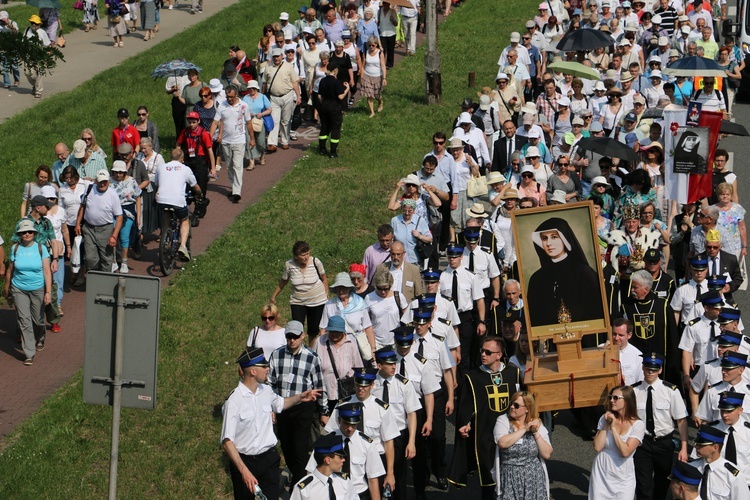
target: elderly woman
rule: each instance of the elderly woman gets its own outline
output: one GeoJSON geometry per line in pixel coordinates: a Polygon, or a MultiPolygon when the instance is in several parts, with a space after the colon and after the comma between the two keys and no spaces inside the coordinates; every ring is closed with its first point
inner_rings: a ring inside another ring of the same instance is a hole
{"type": "MultiPolygon", "coordinates": [[[[251,80],[248,84],[248,94],[243,99],[250,109],[251,117],[262,119],[266,116],[270,116],[272,112],[270,101],[267,96],[261,93],[259,85],[256,80],[251,80]]],[[[261,126],[259,131],[255,132],[255,145],[251,146],[248,142],[246,156],[250,160],[246,170],[250,171],[254,169],[256,165],[265,165],[266,161],[265,157],[267,132],[265,126],[261,126]]]]}
{"type": "Polygon", "coordinates": [[[366,276],[367,274],[367,270],[366,266],[360,263],[352,263],[349,268],[349,275],[355,286],[355,293],[364,299],[366,296],[374,290],[373,286],[367,282],[366,276]]]}
{"type": "Polygon", "coordinates": [[[442,203],[433,190],[426,188],[424,190],[420,186],[419,178],[414,174],[409,174],[406,178],[399,180],[392,194],[388,204],[388,209],[394,211],[398,210],[402,205],[403,200],[410,199],[416,201],[415,215],[429,220],[429,210],[426,203],[428,203],[435,207],[440,207],[442,203]]]}
{"type": "Polygon", "coordinates": [[[392,291],[393,277],[389,271],[381,270],[374,275],[372,281],[375,290],[366,296],[365,300],[373,327],[376,349],[393,344],[394,336],[393,330],[398,326],[402,315],[410,305],[397,291],[392,291]]]}
{"type": "Polygon", "coordinates": [[[159,226],[159,211],[155,201],[154,184],[156,172],[159,166],[163,165],[165,161],[161,154],[155,151],[151,139],[147,137],[141,139],[140,146],[140,151],[137,158],[144,164],[148,173],[149,183],[145,190],[142,191],[140,199],[141,205],[141,211],[140,224],[141,234],[152,234],[159,226]]]}
{"type": "Polygon", "coordinates": [[[22,219],[16,229],[16,236],[21,240],[9,249],[9,264],[6,270],[4,290],[4,295],[14,300],[17,317],[17,328],[21,335],[22,346],[25,356],[24,365],[29,366],[33,364],[35,353],[44,349],[45,337],[44,307],[50,303],[52,298],[52,279],[49,253],[45,245],[35,242],[36,229],[32,220],[22,219]]]}
{"type": "MultiPolygon", "coordinates": [[[[355,293],[355,287],[347,273],[343,272],[337,274],[331,289],[334,294],[325,304],[322,317],[319,325],[322,333],[326,333],[329,320],[336,315],[344,318],[346,332],[358,337],[364,334],[371,350],[375,351],[375,339],[371,321],[368,313],[366,301],[355,293]]],[[[364,360],[372,359],[372,353],[367,351],[363,341],[359,340],[359,348],[363,350],[364,360]]]]}
{"type": "Polygon", "coordinates": [[[744,219],[746,211],[740,204],[732,202],[734,191],[732,185],[728,183],[721,183],[717,186],[716,191],[719,201],[714,205],[719,211],[719,217],[717,221],[717,225],[722,235],[722,250],[730,253],[736,256],[739,262],[744,263],[744,258],[747,254],[747,236],[746,225],[744,219]]]}
{"type": "Polygon", "coordinates": [[[312,350],[317,353],[320,360],[324,386],[328,397],[329,410],[332,411],[340,400],[353,394],[353,379],[354,369],[361,369],[364,365],[357,341],[353,336],[347,334],[347,324],[342,316],[333,316],[328,319],[326,332],[318,337],[312,344],[312,350]],[[340,388],[349,394],[342,394],[339,390],[340,388]]]}
{"type": "Polygon", "coordinates": [[[322,263],[316,258],[311,256],[310,245],[304,241],[296,241],[292,248],[293,258],[285,263],[282,276],[269,301],[272,304],[276,305],[276,298],[287,283],[291,281],[292,288],[289,301],[291,309],[292,319],[304,323],[307,318],[307,331],[310,339],[314,339],[319,333],[318,327],[329,292],[327,277],[322,263]]]}
{"type": "Polygon", "coordinates": [[[358,22],[356,30],[358,35],[357,39],[357,43],[360,53],[364,53],[366,49],[365,46],[373,36],[379,41],[380,35],[377,23],[375,19],[375,9],[371,7],[366,7],[363,12],[362,19],[358,22]]]}
{"type": "Polygon", "coordinates": [[[510,78],[505,72],[499,72],[496,77],[496,82],[497,88],[490,93],[490,97],[498,103],[499,122],[503,123],[508,120],[515,122],[514,118],[520,111],[522,103],[516,87],[509,85],[510,78]]]}
{"type": "Polygon", "coordinates": [[[158,129],[155,123],[149,119],[149,112],[147,106],[140,106],[137,110],[137,119],[133,121],[132,125],[138,130],[141,139],[148,137],[152,140],[153,149],[159,153],[160,149],[158,134],[158,129]]]}
{"type": "Polygon", "coordinates": [[[494,438],[498,445],[499,465],[495,470],[497,483],[498,499],[519,500],[547,500],[549,496],[546,468],[544,461],[549,459],[553,451],[548,432],[538,417],[534,396],[529,391],[521,391],[513,394],[509,411],[498,417],[493,430],[494,438]]]}
{"type": "Polygon", "coordinates": [[[547,206],[547,201],[546,188],[538,182],[535,177],[535,171],[532,165],[526,165],[521,171],[521,182],[516,185],[519,195],[524,198],[532,198],[537,200],[539,206],[547,206]]]}
{"type": "Polygon", "coordinates": [[[36,182],[29,182],[25,184],[22,199],[20,210],[20,214],[21,218],[26,217],[31,211],[30,201],[34,196],[41,195],[41,191],[43,187],[49,185],[55,187],[52,182],[53,176],[51,169],[46,165],[40,165],[35,171],[36,182]]]}
{"type": "Polygon", "coordinates": [[[380,48],[379,41],[375,36],[371,36],[367,41],[366,51],[360,52],[360,59],[358,62],[361,89],[366,98],[370,112],[370,117],[375,116],[374,100],[378,101],[377,112],[381,112],[383,108],[383,100],[382,93],[383,87],[387,84],[386,79],[387,72],[384,53],[380,48]]]}
{"type": "Polygon", "coordinates": [[[60,307],[64,293],[65,268],[64,263],[64,259],[66,255],[65,251],[67,248],[67,256],[70,256],[72,238],[71,240],[67,227],[63,227],[66,222],[66,217],[65,210],[58,203],[58,194],[53,186],[47,185],[42,188],[41,195],[45,197],[50,205],[45,216],[51,222],[55,237],[51,244],[56,245],[58,249],[56,253],[61,260],[58,263],[57,269],[52,276],[56,286],[56,291],[53,287],[53,300],[57,298],[57,311],[61,317],[63,315],[62,307],[60,307]]]}
{"type": "MultiPolygon", "coordinates": [[[[72,166],[68,166],[63,169],[60,178],[62,182],[59,195],[59,206],[64,210],[69,240],[71,243],[75,241],[75,230],[76,220],[81,203],[82,198],[85,194],[89,185],[92,185],[91,181],[81,180],[77,169],[72,166]]],[[[71,282],[75,281],[78,273],[74,273],[71,277],[71,282]]]]}
{"type": "Polygon", "coordinates": [[[109,34],[113,39],[115,48],[124,46],[122,39],[123,35],[128,33],[128,29],[124,19],[124,17],[127,12],[127,4],[119,0],[105,0],[105,4],[107,8],[109,34]]]}
{"type": "Polygon", "coordinates": [[[129,273],[128,261],[128,252],[135,228],[139,227],[138,219],[139,215],[141,190],[134,178],[130,177],[127,172],[127,167],[124,161],[120,160],[113,161],[112,172],[112,180],[110,186],[115,189],[120,201],[124,217],[118,240],[121,250],[121,264],[119,270],[120,274],[125,274],[129,273]]]}
{"type": "Polygon", "coordinates": [[[395,240],[403,243],[408,261],[414,264],[421,264],[424,259],[428,259],[430,255],[418,255],[417,250],[417,242],[428,244],[432,243],[432,237],[429,227],[429,220],[423,217],[414,217],[417,203],[414,200],[406,199],[401,202],[402,214],[392,218],[390,224],[393,227],[395,240]]]}
{"type": "Polygon", "coordinates": [[[565,203],[576,201],[580,198],[581,188],[581,183],[574,171],[571,174],[571,165],[569,156],[565,155],[560,155],[556,161],[556,175],[548,179],[546,194],[548,204],[552,193],[556,190],[561,190],[565,192],[565,203]]]}
{"type": "Polygon", "coordinates": [[[456,229],[461,230],[464,228],[469,217],[465,212],[473,205],[473,199],[469,198],[467,193],[468,183],[471,178],[479,176],[479,166],[472,156],[464,151],[465,143],[459,138],[453,137],[450,140],[448,149],[453,158],[456,168],[456,180],[452,190],[458,193],[457,198],[456,206],[451,208],[451,240],[453,240],[456,229]]]}
{"type": "Polygon", "coordinates": [[[600,418],[597,427],[597,432],[594,438],[594,448],[597,453],[592,467],[588,495],[591,499],[632,499],[635,494],[635,472],[633,460],[634,453],[643,440],[646,429],[645,423],[638,418],[636,398],[633,389],[628,386],[618,386],[611,391],[605,414],[600,418]]]}
{"type": "Polygon", "coordinates": [[[253,327],[247,339],[247,347],[259,347],[263,349],[265,358],[270,359],[271,353],[278,348],[286,344],[285,333],[285,328],[279,325],[279,312],[277,306],[269,303],[261,307],[260,314],[261,325],[253,327]]]}

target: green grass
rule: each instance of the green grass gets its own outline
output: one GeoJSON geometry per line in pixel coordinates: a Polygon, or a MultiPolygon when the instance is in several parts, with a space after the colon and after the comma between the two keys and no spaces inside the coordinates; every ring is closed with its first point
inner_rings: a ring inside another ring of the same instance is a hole
{"type": "MultiPolygon", "coordinates": [[[[156,411],[123,410],[118,491],[121,498],[163,497],[212,498],[229,496],[232,487],[222,468],[225,460],[218,446],[221,425],[220,406],[237,383],[236,370],[232,363],[257,320],[259,307],[268,299],[295,239],[307,239],[331,276],[360,260],[365,247],[375,241],[374,228],[393,217],[384,207],[396,181],[415,169],[430,146],[433,132],[447,129],[459,110],[458,103],[485,85],[492,85],[497,59],[511,31],[521,28],[534,6],[530,0],[513,3],[472,0],[458,10],[441,26],[439,42],[442,56],[443,105],[424,106],[423,48],[389,72],[384,112],[370,120],[363,102],[345,118],[339,159],[334,162],[311,153],[298,161],[295,168],[253,205],[248,207],[218,240],[164,290],[160,335],[158,405],[156,411]],[[476,71],[478,88],[467,88],[467,72],[476,71]]],[[[229,44],[252,45],[264,19],[270,19],[282,8],[295,8],[289,1],[258,0],[234,6],[212,18],[212,28],[205,22],[104,74],[71,93],[54,97],[2,126],[0,148],[6,161],[6,182],[0,185],[0,219],[5,229],[15,221],[22,183],[30,178],[36,163],[49,160],[52,144],[63,138],[69,140],[85,126],[92,126],[105,144],[118,107],[148,104],[170,143],[169,112],[162,81],[153,82],[144,77],[158,62],[183,55],[206,69],[219,66],[229,44]],[[55,130],[54,137],[39,131],[55,130]]],[[[111,409],[81,403],[81,373],[53,396],[9,438],[0,454],[0,498],[100,498],[106,495],[111,409]]],[[[282,315],[288,315],[287,293],[278,300],[282,315]]]]}
{"type": "MultiPolygon", "coordinates": [[[[73,9],[74,0],[60,0],[61,6],[59,10],[63,28],[63,33],[67,34],[76,29],[83,29],[83,12],[73,9]]],[[[29,5],[17,5],[1,9],[7,11],[11,20],[15,21],[18,25],[20,30],[24,30],[29,25],[28,20],[30,16],[39,12],[39,8],[29,5]]],[[[106,17],[106,7],[103,0],[98,2],[100,18],[99,26],[105,28],[107,24],[106,17]]]]}

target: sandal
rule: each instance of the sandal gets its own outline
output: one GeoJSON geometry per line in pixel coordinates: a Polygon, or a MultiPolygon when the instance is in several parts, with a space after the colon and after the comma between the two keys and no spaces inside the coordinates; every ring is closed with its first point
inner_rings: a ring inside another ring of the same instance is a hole
{"type": "Polygon", "coordinates": [[[84,31],[88,33],[90,30],[91,29],[87,26],[84,31]]]}
{"type": "Polygon", "coordinates": [[[266,160],[264,156],[263,158],[260,159],[259,164],[260,165],[262,166],[266,164],[266,160]]]}

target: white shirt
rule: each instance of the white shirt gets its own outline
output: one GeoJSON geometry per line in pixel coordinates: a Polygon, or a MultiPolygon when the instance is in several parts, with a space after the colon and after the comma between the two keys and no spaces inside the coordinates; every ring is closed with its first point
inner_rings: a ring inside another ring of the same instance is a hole
{"type": "MultiPolygon", "coordinates": [[[[479,280],[480,285],[483,290],[491,286],[491,279],[500,276],[500,271],[494,258],[477,246],[473,251],[474,259],[474,273],[479,280]]],[[[468,270],[472,253],[467,246],[464,250],[461,266],[468,270]]]]}
{"type": "Polygon", "coordinates": [[[722,457],[709,464],[706,463],[705,459],[700,459],[689,463],[703,473],[704,467],[709,467],[711,471],[708,478],[707,497],[705,500],[743,500],[750,499],[750,492],[744,479],[741,475],[734,475],[726,465],[729,464],[732,469],[737,470],[735,466],[722,457]]]}
{"type": "Polygon", "coordinates": [[[415,389],[407,377],[396,374],[395,376],[385,379],[378,373],[371,395],[383,400],[384,386],[384,381],[388,381],[389,409],[395,417],[397,428],[401,431],[407,428],[407,415],[421,409],[422,407],[415,389]]]}
{"type": "Polygon", "coordinates": [[[220,102],[214,117],[215,122],[222,121],[222,143],[227,144],[245,144],[247,124],[251,119],[250,107],[245,102],[238,99],[234,105],[230,105],[227,100],[220,102]]]}
{"type": "MultiPolygon", "coordinates": [[[[377,292],[373,291],[364,298],[366,302],[373,329],[375,335],[376,345],[380,347],[393,344],[394,335],[392,331],[399,325],[399,309],[394,296],[389,297],[385,299],[379,296],[377,292]]],[[[399,292],[402,308],[408,307],[405,298],[399,292]]]]}
{"type": "Polygon", "coordinates": [[[88,186],[92,184],[91,181],[81,179],[76,185],[75,189],[71,190],[67,183],[62,183],[61,185],[59,194],[60,198],[58,202],[59,204],[65,211],[66,223],[71,226],[75,226],[78,213],[82,197],[86,192],[88,186]]]}
{"type": "Polygon", "coordinates": [[[685,404],[679,391],[676,386],[671,385],[667,386],[661,379],[657,379],[652,386],[643,381],[636,384],[633,387],[636,396],[638,416],[645,424],[647,421],[646,408],[649,386],[653,388],[652,405],[654,421],[655,437],[660,437],[671,435],[675,427],[673,420],[679,420],[687,417],[687,412],[685,404]]]}
{"type": "MultiPolygon", "coordinates": [[[[310,475],[306,476],[297,483],[292,489],[290,500],[303,500],[312,499],[317,500],[324,499],[329,497],[328,482],[329,478],[316,469],[310,475]]],[[[334,491],[337,500],[353,500],[358,498],[357,494],[354,490],[354,486],[351,480],[343,478],[341,475],[335,473],[330,476],[330,480],[332,478],[334,491]]]]}
{"type": "Polygon", "coordinates": [[[693,356],[693,361],[695,365],[702,365],[707,361],[716,358],[718,354],[716,343],[710,341],[710,331],[711,323],[714,324],[715,335],[719,335],[722,332],[720,326],[716,320],[711,320],[702,315],[690,321],[684,330],[678,347],[680,350],[691,352],[693,356]]]}
{"type": "MultiPolygon", "coordinates": [[[[670,305],[675,312],[680,312],[680,322],[685,323],[703,314],[703,305],[699,302],[696,303],[697,293],[696,283],[692,278],[688,283],[678,286],[671,301],[670,305]]],[[[707,283],[707,279],[700,283],[701,293],[708,292],[707,283]]]]}
{"type": "MultiPolygon", "coordinates": [[[[363,404],[362,411],[363,432],[372,439],[375,446],[379,454],[384,454],[383,443],[394,439],[401,434],[397,426],[394,414],[390,409],[390,405],[385,405],[381,402],[377,402],[375,397],[371,394],[367,399],[360,402],[363,404]]],[[[332,432],[338,429],[338,410],[336,407],[333,411],[328,422],[325,427],[326,432],[332,432]]],[[[355,403],[361,401],[354,395],[342,401],[338,404],[355,403]]]]}
{"type": "Polygon", "coordinates": [[[459,290],[457,292],[458,312],[464,312],[473,310],[475,300],[484,299],[484,294],[479,279],[474,273],[469,272],[466,268],[461,266],[454,270],[449,267],[444,270],[440,277],[440,292],[446,299],[450,300],[452,296],[453,271],[457,272],[458,278],[458,286],[459,290]]]}
{"type": "Polygon", "coordinates": [[[620,350],[620,366],[625,385],[632,385],[642,380],[643,380],[642,359],[642,352],[630,343],[625,348],[620,350]]]}
{"type": "Polygon", "coordinates": [[[400,368],[403,362],[405,368],[406,376],[412,384],[419,397],[436,392],[441,388],[440,382],[442,379],[442,372],[433,364],[419,361],[415,356],[416,352],[414,344],[409,352],[403,357],[398,354],[397,373],[400,373],[400,368]]]}
{"type": "MultiPolygon", "coordinates": [[[[736,392],[741,392],[746,394],[750,393],[750,384],[747,384],[744,379],[740,379],[739,383],[734,386],[727,382],[722,382],[716,385],[710,386],[706,391],[700,402],[697,410],[695,416],[707,422],[712,422],[721,418],[720,411],[718,407],[721,392],[733,390],[736,392]]],[[[743,405],[743,412],[746,413],[750,412],[750,397],[746,396],[743,405]]]]}
{"type": "Polygon", "coordinates": [[[113,187],[109,186],[105,192],[100,192],[98,186],[94,186],[90,192],[86,199],[86,208],[84,214],[84,220],[89,224],[93,226],[101,226],[114,223],[117,216],[122,216],[123,213],[119,198],[113,187]]]}
{"type": "Polygon", "coordinates": [[[237,387],[230,395],[223,407],[223,424],[220,443],[228,439],[232,442],[240,453],[246,455],[258,455],[268,450],[276,445],[277,439],[273,431],[272,412],[280,414],[284,406],[284,399],[275,393],[269,385],[259,384],[254,394],[247,386],[240,382],[237,387]]]}
{"type": "Polygon", "coordinates": [[[394,267],[392,262],[389,268],[389,271],[394,281],[391,289],[400,293],[403,293],[403,288],[402,284],[403,278],[403,264],[398,268],[394,267]]]}
{"type": "Polygon", "coordinates": [[[158,167],[155,176],[155,183],[157,187],[156,199],[157,203],[165,205],[171,205],[177,207],[186,207],[186,199],[185,194],[187,186],[193,187],[198,183],[191,169],[178,161],[172,161],[158,167]]]}

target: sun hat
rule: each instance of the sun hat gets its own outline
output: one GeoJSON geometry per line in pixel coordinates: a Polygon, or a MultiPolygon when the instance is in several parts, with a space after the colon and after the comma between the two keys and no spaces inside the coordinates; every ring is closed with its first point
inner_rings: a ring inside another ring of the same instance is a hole
{"type": "Polygon", "coordinates": [[[282,56],[283,54],[283,50],[279,47],[273,47],[270,55],[273,57],[278,56],[282,56]]]}
{"type": "Polygon", "coordinates": [[[541,135],[540,131],[536,128],[533,128],[528,131],[527,136],[528,139],[540,139],[541,135]]]}
{"type": "Polygon", "coordinates": [[[571,125],[574,126],[578,125],[579,126],[583,126],[584,124],[584,120],[580,117],[576,117],[571,121],[571,125]]]}
{"type": "Polygon", "coordinates": [[[331,288],[343,287],[350,288],[354,288],[354,285],[348,273],[344,272],[341,272],[336,274],[334,282],[330,287],[331,288]]]}
{"type": "Polygon", "coordinates": [[[31,23],[41,25],[42,23],[42,22],[39,16],[34,14],[30,16],[29,21],[31,23]]]}
{"type": "Polygon", "coordinates": [[[633,75],[628,72],[629,73],[623,73],[620,78],[620,82],[623,83],[627,83],[634,80],[634,79],[633,75]]]}
{"type": "Polygon", "coordinates": [[[526,151],[525,156],[525,157],[529,158],[530,157],[541,157],[540,152],[538,147],[534,146],[529,146],[526,151]]]}
{"type": "Polygon", "coordinates": [[[506,201],[504,200],[516,199],[516,200],[520,199],[518,191],[514,188],[509,188],[505,190],[501,196],[501,200],[506,201]]]}
{"type": "Polygon", "coordinates": [[[650,79],[657,78],[662,79],[662,72],[659,70],[653,70],[650,75],[649,77],[650,79]]]}
{"type": "Polygon", "coordinates": [[[501,71],[497,74],[497,75],[495,79],[496,83],[499,80],[509,80],[509,78],[507,74],[501,71]]]}
{"type": "Polygon", "coordinates": [[[507,181],[504,175],[501,173],[497,171],[491,171],[487,176],[487,184],[490,185],[500,183],[506,183],[507,181]]]}
{"type": "Polygon", "coordinates": [[[46,185],[41,188],[41,196],[42,196],[46,199],[54,198],[57,199],[58,197],[57,191],[55,189],[52,185],[46,185]]]}
{"type": "Polygon", "coordinates": [[[490,109],[491,105],[491,101],[489,96],[484,94],[480,96],[479,104],[480,103],[479,107],[481,110],[486,111],[490,109]]]}
{"type": "Polygon", "coordinates": [[[520,173],[523,177],[523,174],[531,173],[535,178],[535,170],[532,165],[527,165],[523,167],[520,173]]]}
{"type": "Polygon", "coordinates": [[[512,32],[510,35],[510,42],[513,43],[517,43],[520,41],[521,37],[520,38],[520,33],[516,32],[512,32]]]}
{"type": "Polygon", "coordinates": [[[414,185],[419,187],[421,184],[419,180],[418,176],[412,173],[412,174],[407,175],[403,180],[405,185],[414,185]]]}
{"type": "Polygon", "coordinates": [[[124,161],[121,160],[117,160],[113,162],[111,171],[114,172],[127,172],[127,167],[124,161]]]}
{"type": "Polygon", "coordinates": [[[689,26],[685,25],[686,26],[682,26],[680,29],[682,33],[688,34],[691,32],[691,28],[689,26]]]}
{"type": "Polygon", "coordinates": [[[593,88],[595,91],[598,90],[605,91],[607,90],[605,85],[604,84],[600,79],[599,81],[597,81],[593,88]]]}
{"type": "Polygon", "coordinates": [[[470,124],[472,123],[471,116],[470,114],[466,112],[462,112],[459,117],[458,123],[459,125],[466,124],[470,124]]]}
{"type": "Polygon", "coordinates": [[[559,204],[564,204],[568,201],[566,199],[566,195],[565,191],[561,190],[554,190],[553,194],[550,200],[552,202],[561,203],[559,204]]]}
{"type": "Polygon", "coordinates": [[[328,319],[328,323],[326,327],[326,331],[341,332],[346,332],[346,327],[345,320],[340,316],[333,316],[328,319]]]}
{"type": "Polygon", "coordinates": [[[601,132],[603,131],[603,127],[601,123],[597,121],[593,121],[589,128],[590,133],[591,132],[601,132]]]}
{"type": "Polygon", "coordinates": [[[450,137],[448,149],[461,149],[464,147],[464,143],[460,138],[452,137],[451,139],[450,137]]]}
{"type": "Polygon", "coordinates": [[[569,146],[573,145],[575,141],[575,135],[571,132],[565,132],[563,136],[563,142],[569,146]]]}
{"type": "Polygon", "coordinates": [[[279,20],[289,20],[289,14],[286,12],[282,12],[279,17],[279,20]]]}
{"type": "Polygon", "coordinates": [[[4,19],[8,19],[9,17],[9,15],[7,11],[3,10],[4,11],[0,11],[0,20],[4,19]]]}
{"type": "Polygon", "coordinates": [[[110,180],[110,176],[109,172],[105,169],[101,169],[97,172],[96,177],[97,184],[99,182],[108,181],[110,180]]]}
{"type": "Polygon", "coordinates": [[[570,99],[568,97],[562,96],[557,101],[558,106],[564,106],[569,107],[571,103],[570,99]]]}
{"type": "Polygon", "coordinates": [[[20,221],[16,230],[16,234],[29,231],[34,232],[38,232],[35,226],[33,221],[29,219],[24,219],[20,221]]]}
{"type": "Polygon", "coordinates": [[[465,210],[466,214],[471,218],[487,218],[488,214],[485,212],[484,205],[480,203],[475,203],[469,208],[465,210]]]}
{"type": "Polygon", "coordinates": [[[222,91],[223,87],[219,79],[218,78],[214,78],[209,81],[209,89],[210,89],[212,93],[218,93],[222,91]]]}
{"type": "Polygon", "coordinates": [[[611,188],[611,186],[607,180],[604,176],[597,176],[593,178],[591,182],[591,186],[594,187],[598,185],[603,185],[607,187],[607,188],[611,188]]]}
{"type": "Polygon", "coordinates": [[[85,155],[87,146],[85,141],[79,139],[74,142],[73,147],[73,154],[74,158],[78,159],[82,159],[85,155]]]}
{"type": "Polygon", "coordinates": [[[651,22],[654,24],[661,24],[662,22],[662,17],[659,15],[661,14],[657,14],[652,17],[651,22]]]}

